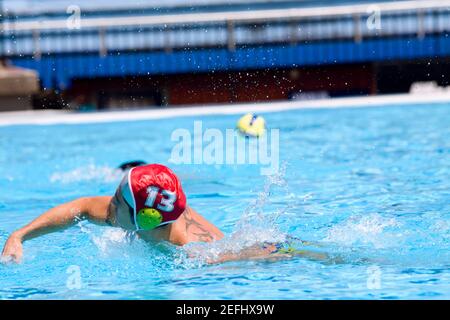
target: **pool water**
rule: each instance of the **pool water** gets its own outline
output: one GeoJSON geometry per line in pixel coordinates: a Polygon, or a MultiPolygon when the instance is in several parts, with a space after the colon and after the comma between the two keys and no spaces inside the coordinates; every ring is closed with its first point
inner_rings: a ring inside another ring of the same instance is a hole
{"type": "Polygon", "coordinates": [[[190,205],[222,229],[228,235],[222,242],[206,245],[193,244],[184,249],[165,244],[151,246],[117,229],[93,225],[84,221],[64,231],[28,241],[24,246],[24,262],[18,265],[0,265],[0,299],[450,299],[450,104],[363,108],[300,110],[264,114],[269,127],[280,129],[280,173],[265,178],[256,165],[172,165],[168,161],[175,143],[170,139],[172,131],[178,128],[192,129],[194,120],[203,120],[203,128],[233,129],[238,116],[219,116],[191,117],[121,123],[0,127],[0,244],[4,243],[10,233],[51,207],[81,196],[112,195],[121,177],[115,167],[124,161],[138,159],[169,165],[180,177],[190,205]],[[204,264],[204,258],[231,248],[239,248],[263,241],[282,241],[288,235],[321,243],[317,250],[335,258],[319,260],[302,257],[273,261],[242,261],[209,266],[204,264]],[[198,258],[188,258],[186,251],[198,253],[198,258]]]}

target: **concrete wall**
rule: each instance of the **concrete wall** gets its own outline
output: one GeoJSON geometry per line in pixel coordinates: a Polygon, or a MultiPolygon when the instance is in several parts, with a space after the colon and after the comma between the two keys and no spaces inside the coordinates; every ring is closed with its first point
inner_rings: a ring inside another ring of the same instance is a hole
{"type": "Polygon", "coordinates": [[[0,63],[0,111],[4,111],[25,110],[32,109],[32,95],[38,92],[39,88],[39,80],[36,72],[32,70],[28,70],[11,66],[6,66],[0,63]]]}

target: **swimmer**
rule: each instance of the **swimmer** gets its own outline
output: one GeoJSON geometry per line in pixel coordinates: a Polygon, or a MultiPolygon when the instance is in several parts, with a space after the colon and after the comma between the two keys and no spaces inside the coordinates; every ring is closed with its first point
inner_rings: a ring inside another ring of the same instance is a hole
{"type": "MultiPolygon", "coordinates": [[[[149,242],[166,241],[178,246],[182,246],[192,242],[213,242],[221,239],[225,236],[220,230],[188,205],[179,180],[175,174],[167,167],[157,164],[135,166],[128,170],[118,187],[114,196],[105,196],[85,197],[54,207],[37,218],[27,225],[12,233],[5,244],[2,253],[2,261],[9,261],[20,262],[23,255],[23,242],[56,231],[66,228],[81,220],[86,219],[95,224],[121,228],[125,230],[134,232],[142,239],[149,242]]],[[[244,250],[240,253],[226,253],[215,261],[208,261],[212,263],[218,263],[237,260],[283,257],[292,256],[289,252],[280,251],[276,245],[270,244],[244,250]]]]}

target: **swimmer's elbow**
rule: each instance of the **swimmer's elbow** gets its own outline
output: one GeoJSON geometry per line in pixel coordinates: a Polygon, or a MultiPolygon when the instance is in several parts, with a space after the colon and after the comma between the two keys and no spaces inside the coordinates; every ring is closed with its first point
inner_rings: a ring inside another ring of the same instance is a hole
{"type": "Polygon", "coordinates": [[[108,210],[110,199],[110,197],[81,197],[69,203],[71,213],[74,214],[74,218],[85,219],[89,220],[89,221],[98,223],[101,222],[105,222],[108,216],[108,210]]]}

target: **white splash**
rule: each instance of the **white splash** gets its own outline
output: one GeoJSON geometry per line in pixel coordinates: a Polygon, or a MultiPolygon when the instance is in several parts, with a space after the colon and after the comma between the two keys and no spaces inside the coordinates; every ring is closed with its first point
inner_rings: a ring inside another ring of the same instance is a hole
{"type": "Polygon", "coordinates": [[[97,247],[101,253],[101,254],[106,255],[111,252],[111,250],[119,248],[124,246],[128,247],[130,243],[130,237],[128,232],[122,229],[106,229],[103,233],[98,236],[94,235],[90,235],[93,242],[97,247]]]}
{"type": "MultiPolygon", "coordinates": [[[[234,231],[229,235],[225,236],[222,240],[210,243],[193,243],[183,247],[188,256],[195,262],[204,262],[217,260],[223,253],[237,253],[247,248],[265,243],[276,243],[286,241],[287,235],[280,230],[277,225],[276,220],[286,209],[270,213],[264,212],[264,207],[270,200],[270,196],[274,187],[286,187],[286,182],[284,179],[284,169],[277,174],[268,177],[265,185],[263,191],[259,193],[257,198],[245,211],[241,218],[236,224],[234,231]]],[[[187,265],[192,264],[185,259],[180,258],[178,262],[187,265]]]]}
{"type": "Polygon", "coordinates": [[[58,182],[65,183],[69,183],[85,181],[93,181],[110,182],[114,182],[119,181],[123,174],[121,170],[105,166],[97,166],[93,164],[88,164],[90,165],[82,167],[66,172],[56,172],[49,178],[52,183],[58,182]]]}
{"type": "Polygon", "coordinates": [[[376,248],[381,248],[395,245],[394,237],[398,236],[394,233],[385,232],[387,228],[396,227],[400,226],[394,218],[387,218],[383,217],[378,214],[369,214],[364,216],[353,216],[345,221],[330,228],[324,241],[336,243],[345,246],[349,246],[360,243],[361,244],[368,244],[372,245],[376,248]]]}

